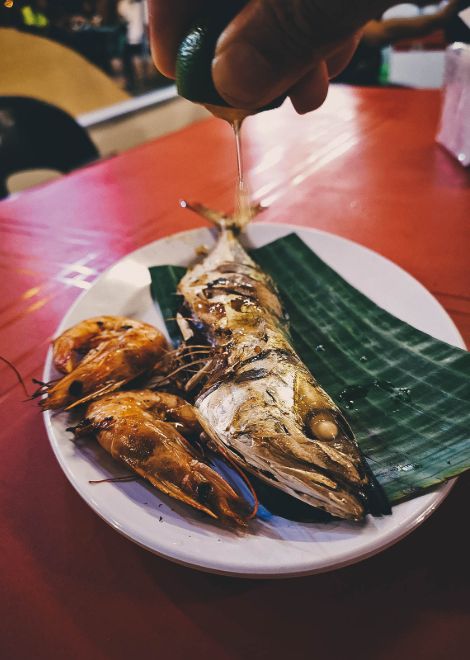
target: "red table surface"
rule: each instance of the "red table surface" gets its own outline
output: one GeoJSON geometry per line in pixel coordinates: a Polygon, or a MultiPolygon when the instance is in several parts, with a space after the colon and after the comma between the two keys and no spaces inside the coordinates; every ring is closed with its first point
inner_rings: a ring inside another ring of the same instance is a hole
{"type": "MultiPolygon", "coordinates": [[[[283,581],[240,580],[199,573],[153,556],[116,533],[93,513],[70,486],[52,454],[37,406],[25,403],[11,371],[1,365],[0,398],[2,409],[0,479],[1,541],[0,652],[4,658],[248,658],[339,658],[466,658],[470,639],[467,535],[469,480],[463,476],[439,510],[411,536],[376,557],[333,573],[283,581]]],[[[321,110],[300,118],[288,107],[252,118],[246,123],[244,141],[247,168],[255,198],[273,203],[258,222],[287,222],[329,231],[366,245],[400,265],[431,290],[452,317],[466,340],[470,341],[469,174],[434,142],[440,105],[438,92],[406,90],[358,90],[336,87],[321,110]]],[[[64,313],[82,290],[88,289],[98,273],[128,252],[152,240],[203,223],[176,204],[180,197],[202,201],[216,208],[232,207],[235,169],[233,139],[226,124],[212,118],[0,203],[1,260],[0,353],[16,364],[26,379],[40,377],[48,343],[64,313]]]]}

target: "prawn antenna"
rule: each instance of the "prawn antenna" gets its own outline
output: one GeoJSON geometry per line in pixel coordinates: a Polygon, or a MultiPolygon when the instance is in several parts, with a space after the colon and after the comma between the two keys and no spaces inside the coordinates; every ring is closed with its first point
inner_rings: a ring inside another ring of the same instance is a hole
{"type": "Polygon", "coordinates": [[[6,358],[0,355],[0,360],[6,364],[15,374],[18,382],[21,386],[28,400],[31,398],[26,387],[24,380],[19,371],[13,363],[6,358]]]}

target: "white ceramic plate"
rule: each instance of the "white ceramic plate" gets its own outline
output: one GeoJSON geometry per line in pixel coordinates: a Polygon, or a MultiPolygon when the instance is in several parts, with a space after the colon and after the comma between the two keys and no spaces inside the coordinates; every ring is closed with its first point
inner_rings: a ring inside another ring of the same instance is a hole
{"type": "MultiPolygon", "coordinates": [[[[253,521],[248,532],[239,534],[225,530],[193,510],[170,499],[140,481],[90,485],[89,481],[123,474],[124,470],[95,443],[87,442],[77,447],[65,430],[69,422],[67,414],[53,415],[45,414],[46,426],[52,447],[61,466],[72,485],[97,514],[123,535],[156,554],[194,568],[235,576],[268,577],[289,577],[330,570],[361,560],[386,548],[410,532],[434,511],[450,490],[451,484],[393,508],[393,515],[382,518],[368,517],[364,526],[338,521],[327,524],[297,523],[276,516],[265,522],[253,521]]],[[[357,244],[327,233],[284,225],[255,224],[247,230],[245,240],[248,245],[257,247],[294,231],[323,259],[353,285],[391,313],[435,337],[464,348],[463,340],[445,311],[426,289],[408,274],[388,260],[357,244]]],[[[102,275],[86,293],[82,295],[65,316],[58,332],[85,318],[105,314],[126,315],[164,327],[162,317],[155,309],[150,296],[148,267],[161,264],[187,264],[194,259],[194,248],[202,244],[211,245],[214,239],[208,229],[199,229],[168,237],[144,247],[125,257],[102,275]]],[[[49,354],[45,372],[45,381],[53,376],[49,354]]]]}

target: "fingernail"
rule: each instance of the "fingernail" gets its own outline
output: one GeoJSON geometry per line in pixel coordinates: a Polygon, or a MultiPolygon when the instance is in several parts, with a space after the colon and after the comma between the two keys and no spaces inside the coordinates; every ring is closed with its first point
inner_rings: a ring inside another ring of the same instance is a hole
{"type": "Polygon", "coordinates": [[[275,86],[279,81],[269,61],[255,48],[250,43],[238,42],[230,45],[214,58],[212,65],[212,73],[215,85],[219,93],[234,107],[247,108],[257,108],[276,97],[276,91],[275,86]]]}

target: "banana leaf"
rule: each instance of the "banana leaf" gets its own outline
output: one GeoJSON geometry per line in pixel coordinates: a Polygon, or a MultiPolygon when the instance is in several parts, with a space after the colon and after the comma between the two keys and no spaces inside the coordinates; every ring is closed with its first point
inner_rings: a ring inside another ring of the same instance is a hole
{"type": "Polygon", "coordinates": [[[152,298],[160,308],[170,339],[175,347],[180,343],[182,339],[180,331],[175,319],[177,313],[182,301],[182,297],[177,295],[176,290],[178,283],[185,273],[186,269],[179,266],[161,266],[150,268],[151,283],[150,288],[152,298]]]}
{"type": "MultiPolygon", "coordinates": [[[[470,468],[470,354],[431,337],[394,317],[351,286],[304,244],[297,235],[292,234],[251,252],[252,256],[275,281],[290,319],[291,333],[297,350],[318,381],[343,410],[355,433],[364,456],[392,503],[413,497],[470,468]]],[[[174,290],[185,269],[162,266],[151,269],[153,299],[160,305],[165,318],[174,318],[179,302],[174,290]]],[[[169,330],[172,338],[177,338],[177,331],[170,320],[169,330]]]]}

